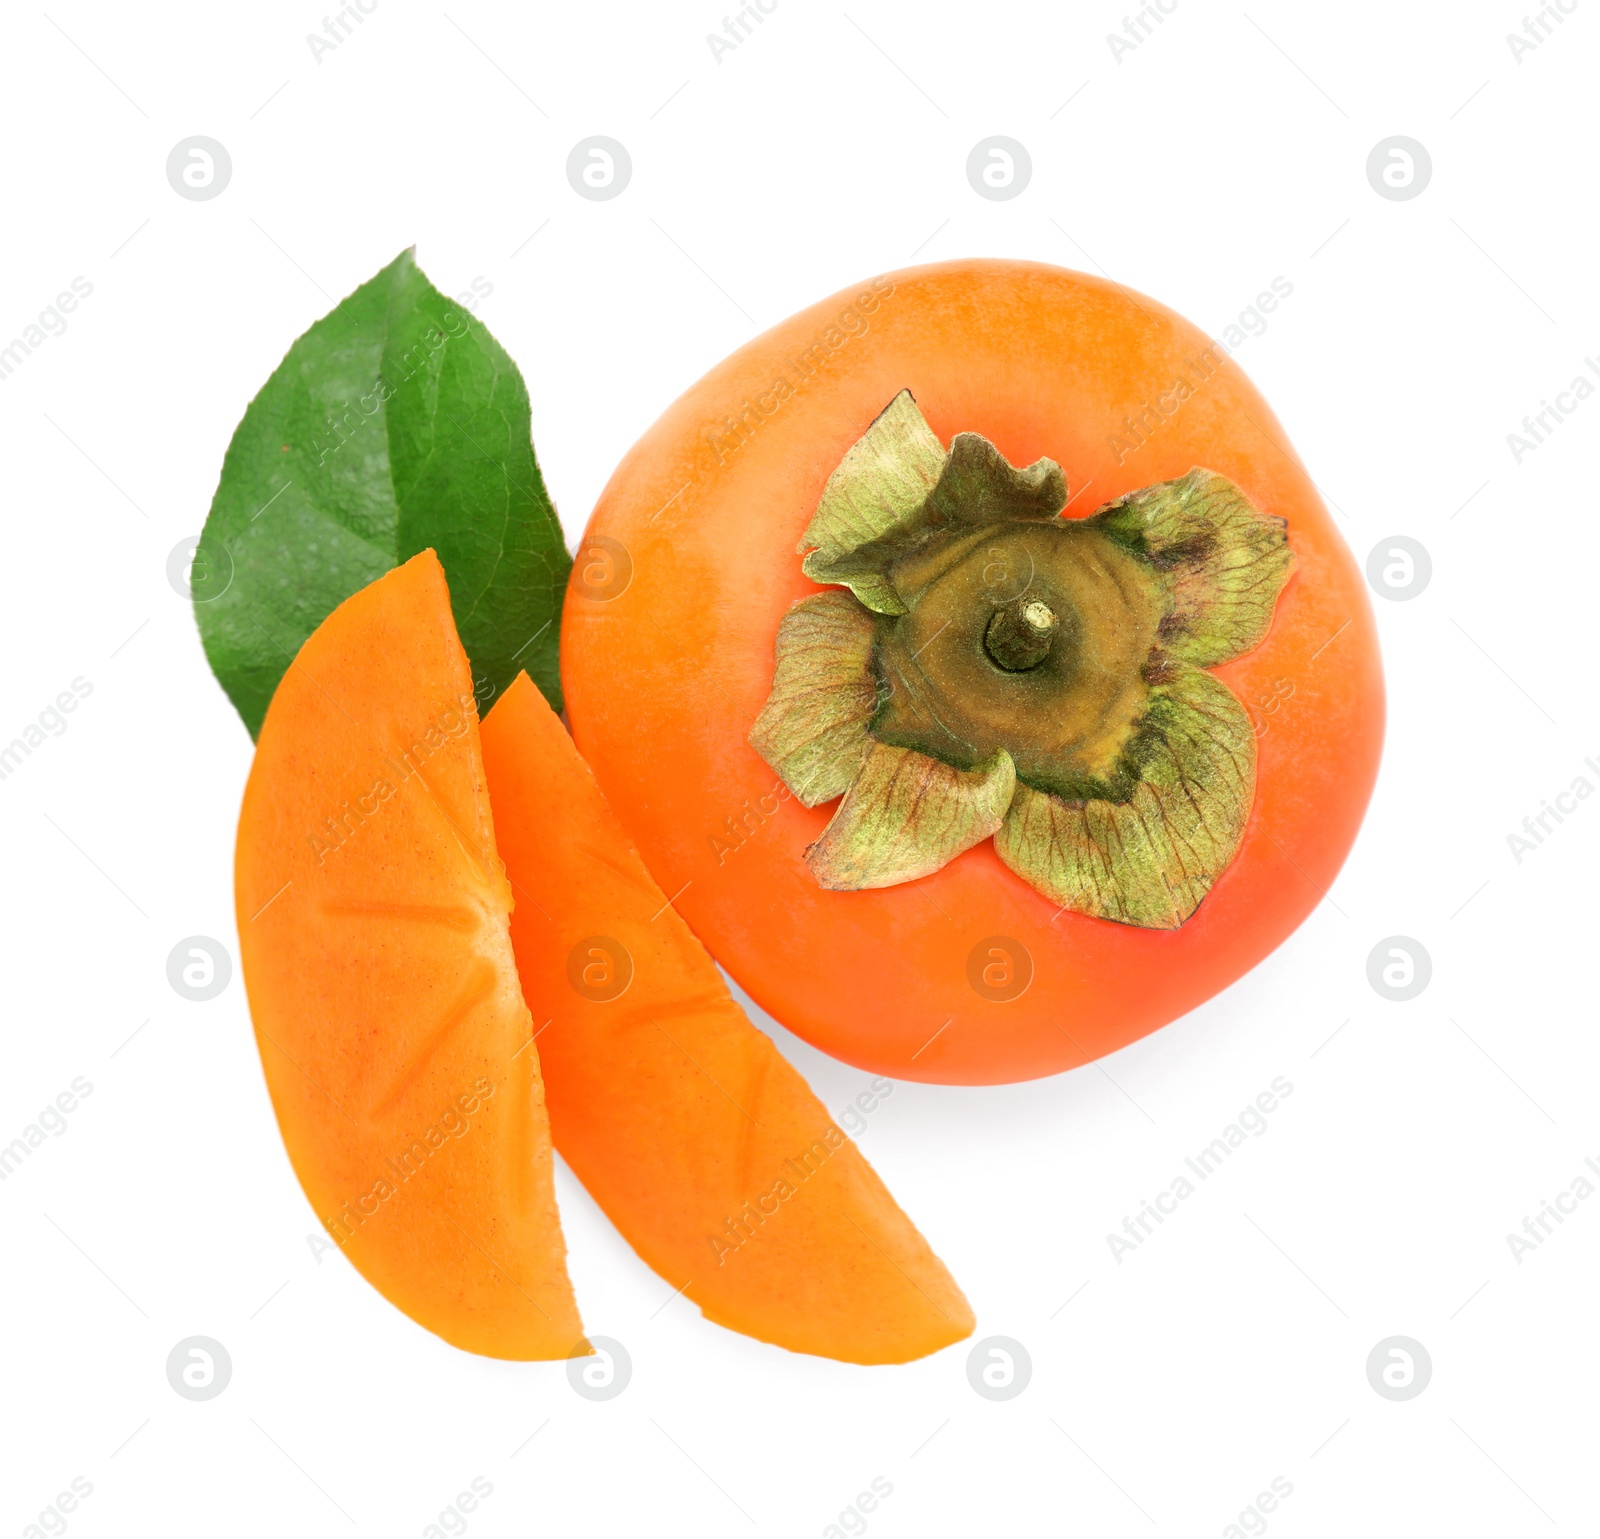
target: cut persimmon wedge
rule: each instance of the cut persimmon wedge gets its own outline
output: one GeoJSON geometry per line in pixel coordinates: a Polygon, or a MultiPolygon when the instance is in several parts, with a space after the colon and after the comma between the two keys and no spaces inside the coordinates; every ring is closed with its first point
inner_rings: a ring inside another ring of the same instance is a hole
{"type": "Polygon", "coordinates": [[[369,1282],[411,1318],[457,1347],[505,1359],[550,1359],[587,1351],[570,1283],[552,1181],[552,1155],[538,1056],[508,932],[513,897],[496,850],[469,664],[456,634],[444,572],[427,550],[346,600],[310,636],[278,686],[264,721],[242,806],[236,856],[236,903],[243,972],[268,1087],[292,1165],[327,1233],[369,1282]]]}
{"type": "Polygon", "coordinates": [[[526,675],[519,676],[484,720],[482,742],[502,857],[519,900],[510,927],[523,984],[541,1023],[537,1031],[555,1146],[639,1256],[715,1323],[786,1348],[856,1363],[900,1363],[935,1351],[971,1333],[973,1313],[945,1267],[799,1075],[731,997],[714,964],[646,870],[567,733],[526,675]]]}

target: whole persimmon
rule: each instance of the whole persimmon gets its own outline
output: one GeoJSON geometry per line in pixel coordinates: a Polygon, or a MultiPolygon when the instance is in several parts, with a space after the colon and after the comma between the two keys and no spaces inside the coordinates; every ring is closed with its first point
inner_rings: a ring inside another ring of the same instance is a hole
{"type": "Polygon", "coordinates": [[[947,1083],[1008,1082],[1062,1071],[1124,1046],[1213,996],[1267,956],[1320,901],[1349,851],[1370,796],[1381,748],[1384,692],[1371,610],[1357,568],[1281,427],[1224,348],[1165,307],[1112,282],[1034,263],[991,260],[944,263],[887,275],[823,301],[748,343],[683,394],[629,452],[600,497],[577,556],[563,618],[562,677],[574,737],[659,884],[714,956],[771,1016],[827,1052],[879,1074],[947,1083]]]}

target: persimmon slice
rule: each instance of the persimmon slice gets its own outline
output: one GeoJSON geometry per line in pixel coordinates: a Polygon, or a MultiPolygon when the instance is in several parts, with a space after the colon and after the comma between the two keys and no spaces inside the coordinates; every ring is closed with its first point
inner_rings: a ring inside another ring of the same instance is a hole
{"type": "Polygon", "coordinates": [[[523,982],[541,1022],[538,1033],[555,1146],[638,1254],[714,1322],[790,1349],[857,1363],[894,1363],[924,1356],[971,1333],[972,1311],[946,1269],[803,1080],[731,997],[713,963],[646,869],[563,727],[524,674],[504,694],[483,723],[482,740],[502,855],[519,900],[510,927],[523,982]]]}
{"type": "Polygon", "coordinates": [[[469,665],[456,633],[443,569],[427,550],[343,602],[307,640],[277,689],[265,718],[241,811],[236,858],[236,901],[243,970],[266,1079],[292,1166],[329,1235],[367,1279],[397,1307],[450,1344],[508,1359],[557,1359],[584,1348],[553,1191],[551,1147],[538,1056],[509,938],[512,895],[496,850],[469,665]]]}

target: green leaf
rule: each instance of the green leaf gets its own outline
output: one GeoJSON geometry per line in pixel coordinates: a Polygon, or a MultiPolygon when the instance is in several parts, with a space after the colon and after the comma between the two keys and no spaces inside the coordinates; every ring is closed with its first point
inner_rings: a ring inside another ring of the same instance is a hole
{"type": "Polygon", "coordinates": [[[436,549],[449,581],[454,614],[483,708],[524,668],[557,710],[561,705],[557,655],[562,596],[571,562],[532,448],[528,394],[517,368],[485,327],[430,284],[407,250],[299,338],[247,410],[233,437],[197,555],[210,571],[232,569],[231,582],[195,584],[197,618],[208,661],[254,737],[279,680],[310,632],[345,598],[425,548],[436,549]]]}

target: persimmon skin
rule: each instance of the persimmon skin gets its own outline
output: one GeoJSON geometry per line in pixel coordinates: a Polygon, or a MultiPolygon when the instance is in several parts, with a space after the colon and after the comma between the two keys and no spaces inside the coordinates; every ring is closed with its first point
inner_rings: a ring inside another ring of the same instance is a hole
{"type": "Polygon", "coordinates": [[[1268,956],[1320,902],[1351,848],[1373,788],[1384,734],[1383,684],[1373,617],[1361,575],[1311,480],[1261,396],[1215,343],[1165,306],[1103,279],[1032,263],[976,259],[909,269],[837,294],[769,330],[717,366],[674,403],[625,457],[600,497],[579,550],[563,620],[562,675],[573,736],[658,881],[714,956],[774,1018],[829,1054],[874,1072],[937,1083],[1004,1083],[1061,1072],[1123,1047],[1206,1001],[1268,956]],[[1003,865],[987,841],[916,884],[844,894],[821,889],[801,860],[836,806],[803,809],[745,739],[771,687],[776,627],[791,603],[819,589],[802,575],[796,546],[832,468],[900,388],[909,388],[941,442],[966,429],[984,434],[1017,466],[1048,455],[1067,472],[1070,517],[1085,516],[1118,496],[1203,466],[1234,480],[1261,510],[1284,517],[1297,563],[1264,643],[1215,671],[1247,707],[1259,735],[1256,796],[1240,852],[1193,916],[1176,931],[1150,931],[1060,911],[1003,865]],[[1031,960],[1032,980],[1017,998],[991,1000],[969,983],[969,958],[992,936],[1021,944],[1031,960]],[[607,593],[616,549],[632,563],[626,587],[607,593]]]}

